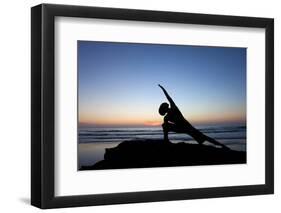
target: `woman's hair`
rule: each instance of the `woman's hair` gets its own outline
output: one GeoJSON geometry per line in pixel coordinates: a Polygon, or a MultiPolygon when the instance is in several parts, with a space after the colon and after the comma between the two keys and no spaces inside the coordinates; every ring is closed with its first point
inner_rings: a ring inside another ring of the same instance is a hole
{"type": "Polygon", "coordinates": [[[159,113],[162,117],[163,116],[167,113],[169,108],[169,104],[165,102],[161,104],[159,108],[159,113]]]}

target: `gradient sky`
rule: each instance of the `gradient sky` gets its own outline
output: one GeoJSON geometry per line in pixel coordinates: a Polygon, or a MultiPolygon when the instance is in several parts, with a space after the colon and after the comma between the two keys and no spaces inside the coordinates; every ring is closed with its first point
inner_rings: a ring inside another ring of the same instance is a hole
{"type": "Polygon", "coordinates": [[[187,120],[195,124],[226,123],[242,123],[246,121],[246,48],[209,47],[180,45],[165,45],[84,41],[78,41],[78,48],[79,106],[79,123],[100,126],[129,126],[160,125],[163,119],[158,113],[158,108],[161,103],[166,101],[165,96],[157,85],[160,84],[165,87],[187,120]]]}

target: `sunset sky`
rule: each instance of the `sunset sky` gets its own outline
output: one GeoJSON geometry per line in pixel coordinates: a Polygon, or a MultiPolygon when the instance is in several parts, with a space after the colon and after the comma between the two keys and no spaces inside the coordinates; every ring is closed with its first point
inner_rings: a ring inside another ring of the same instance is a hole
{"type": "Polygon", "coordinates": [[[167,101],[163,93],[157,85],[160,84],[165,87],[187,120],[194,124],[241,123],[246,122],[246,48],[207,47],[174,45],[140,44],[124,43],[83,41],[78,41],[78,70],[79,86],[78,93],[79,121],[80,125],[106,126],[146,126],[161,125],[163,118],[158,113],[158,108],[161,103],[167,101]]]}

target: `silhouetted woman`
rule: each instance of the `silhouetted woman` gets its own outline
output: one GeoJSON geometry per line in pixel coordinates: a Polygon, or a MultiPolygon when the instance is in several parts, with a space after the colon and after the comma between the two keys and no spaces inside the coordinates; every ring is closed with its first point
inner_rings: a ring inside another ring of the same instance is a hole
{"type": "Polygon", "coordinates": [[[161,116],[165,116],[164,119],[164,123],[162,124],[164,135],[164,140],[165,142],[169,142],[168,136],[168,132],[185,133],[189,135],[194,138],[194,140],[198,142],[200,145],[206,141],[222,147],[228,149],[230,149],[229,148],[210,137],[204,134],[191,125],[184,117],[172,99],[164,88],[160,85],[158,85],[163,91],[170,104],[169,108],[169,104],[165,102],[160,105],[159,109],[159,113],[161,116]]]}

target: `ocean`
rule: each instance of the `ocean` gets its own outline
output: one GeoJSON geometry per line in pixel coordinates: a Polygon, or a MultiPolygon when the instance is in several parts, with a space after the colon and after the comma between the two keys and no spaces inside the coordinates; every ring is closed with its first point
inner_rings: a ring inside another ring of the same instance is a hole
{"type": "MultiPolygon", "coordinates": [[[[105,148],[109,148],[117,146],[121,142],[126,140],[145,139],[163,139],[163,132],[161,127],[143,127],[139,128],[135,127],[125,128],[120,128],[115,127],[111,128],[91,127],[80,127],[78,134],[78,169],[82,166],[92,165],[101,160],[102,160],[105,152],[105,148]]],[[[218,141],[226,145],[233,150],[246,151],[246,125],[206,125],[204,126],[197,126],[195,127],[205,134],[216,139],[218,141]]],[[[196,143],[193,138],[186,134],[171,133],[170,132],[169,136],[170,141],[174,143],[181,142],[192,143],[196,143]]],[[[203,144],[207,144],[207,142],[203,144]]]]}

